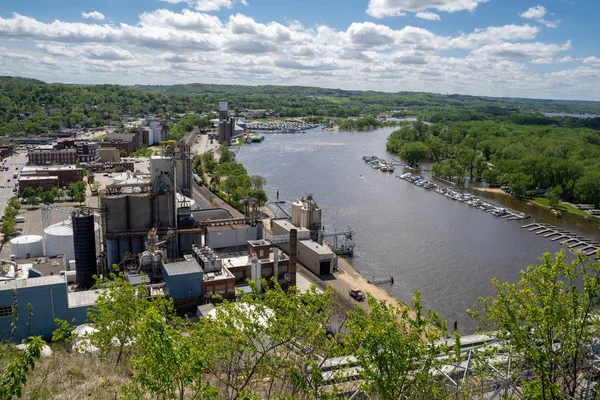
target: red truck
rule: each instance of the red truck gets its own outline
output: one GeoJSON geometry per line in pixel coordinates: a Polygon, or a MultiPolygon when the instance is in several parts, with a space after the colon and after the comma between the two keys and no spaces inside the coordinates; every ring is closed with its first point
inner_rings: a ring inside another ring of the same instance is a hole
{"type": "Polygon", "coordinates": [[[356,300],[357,301],[363,301],[365,298],[365,296],[361,289],[355,288],[354,288],[349,291],[350,296],[356,300]]]}

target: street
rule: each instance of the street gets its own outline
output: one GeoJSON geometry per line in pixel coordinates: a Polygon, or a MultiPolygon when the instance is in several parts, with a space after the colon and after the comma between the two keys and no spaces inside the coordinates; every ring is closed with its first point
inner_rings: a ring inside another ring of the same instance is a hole
{"type": "Polygon", "coordinates": [[[8,167],[8,171],[0,171],[0,216],[4,215],[5,208],[9,199],[14,196],[13,190],[18,182],[18,178],[14,178],[15,173],[21,174],[20,173],[23,167],[27,165],[27,154],[25,150],[23,152],[15,154],[9,157],[5,158],[4,166],[8,167]]]}

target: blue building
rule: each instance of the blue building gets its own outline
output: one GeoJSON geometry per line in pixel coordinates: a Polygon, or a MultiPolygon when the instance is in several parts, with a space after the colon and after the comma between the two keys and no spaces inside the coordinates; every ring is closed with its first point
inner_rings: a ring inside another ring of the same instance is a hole
{"type": "Polygon", "coordinates": [[[66,277],[54,275],[51,276],[31,277],[23,279],[5,280],[0,280],[0,340],[9,340],[12,335],[13,312],[16,300],[18,317],[15,338],[17,342],[29,336],[41,336],[45,339],[50,339],[56,327],[55,318],[70,322],[74,319],[76,324],[85,323],[87,310],[95,302],[99,291],[68,292],[66,277]]]}
{"type": "Polygon", "coordinates": [[[199,264],[194,260],[186,260],[186,261],[166,263],[162,265],[163,278],[167,288],[168,294],[174,301],[176,305],[186,303],[200,303],[202,294],[203,271],[199,264]]]}

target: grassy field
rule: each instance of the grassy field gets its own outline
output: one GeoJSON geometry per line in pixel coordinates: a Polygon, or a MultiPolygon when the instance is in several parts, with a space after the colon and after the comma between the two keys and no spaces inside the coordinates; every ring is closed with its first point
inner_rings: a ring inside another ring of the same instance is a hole
{"type": "MultiPolygon", "coordinates": [[[[579,209],[572,205],[568,203],[560,202],[559,206],[555,208],[564,213],[567,212],[573,214],[588,217],[592,215],[587,212],[579,209]]],[[[539,204],[546,207],[551,208],[548,199],[543,197],[536,197],[531,199],[532,202],[539,204]]]]}

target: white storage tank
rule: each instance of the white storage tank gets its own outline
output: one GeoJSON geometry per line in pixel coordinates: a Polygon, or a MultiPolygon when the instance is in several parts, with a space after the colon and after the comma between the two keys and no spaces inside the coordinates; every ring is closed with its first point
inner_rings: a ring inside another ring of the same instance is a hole
{"type": "Polygon", "coordinates": [[[26,235],[14,238],[10,240],[11,248],[11,254],[14,254],[17,259],[22,259],[30,257],[36,257],[44,255],[44,241],[42,236],[36,235],[26,235]]]}
{"type": "Polygon", "coordinates": [[[73,236],[73,231],[70,219],[50,226],[44,229],[46,255],[51,256],[64,255],[64,261],[65,265],[68,265],[68,261],[74,259],[73,236]]]}
{"type": "MultiPolygon", "coordinates": [[[[64,265],[69,265],[69,261],[74,260],[73,229],[71,220],[69,219],[50,226],[44,229],[45,249],[45,254],[48,256],[64,255],[64,265]]],[[[96,241],[98,242],[98,238],[100,233],[100,226],[95,224],[96,241]]]]}

